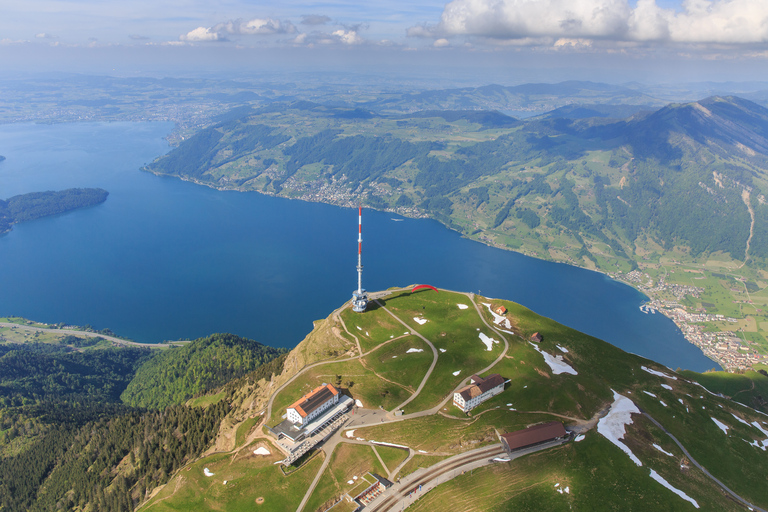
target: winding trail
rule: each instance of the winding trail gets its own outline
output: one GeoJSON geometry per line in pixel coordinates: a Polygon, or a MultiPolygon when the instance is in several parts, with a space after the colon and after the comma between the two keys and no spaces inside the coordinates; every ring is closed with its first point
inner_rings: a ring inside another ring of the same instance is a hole
{"type": "Polygon", "coordinates": [[[150,348],[167,348],[173,345],[189,343],[189,341],[174,341],[162,343],[142,343],[93,332],[87,331],[64,329],[55,329],[38,327],[8,322],[0,322],[0,327],[16,328],[20,330],[35,331],[65,335],[74,335],[92,338],[99,337],[112,342],[118,345],[126,346],[150,348]]]}
{"type": "Polygon", "coordinates": [[[651,422],[659,428],[672,439],[675,443],[683,452],[690,461],[709,478],[713,481],[732,497],[752,510],[756,510],[760,512],[767,512],[767,511],[750,503],[738,495],[710,473],[693,458],[683,445],[679,442],[675,436],[668,431],[657,421],[647,413],[641,410],[643,415],[648,418],[651,422]]]}

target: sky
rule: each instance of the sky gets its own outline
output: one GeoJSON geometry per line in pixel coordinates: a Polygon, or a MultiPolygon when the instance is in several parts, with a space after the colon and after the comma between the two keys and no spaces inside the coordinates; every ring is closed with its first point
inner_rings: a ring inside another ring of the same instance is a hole
{"type": "Polygon", "coordinates": [[[5,74],[66,71],[121,75],[140,74],[258,74],[315,71],[454,77],[457,82],[503,81],[510,84],[533,80],[594,79],[610,82],[635,81],[655,82],[768,80],[768,0],[454,0],[450,2],[427,0],[328,0],[317,2],[297,0],[125,0],[119,3],[100,0],[4,0],[0,25],[0,67],[5,74]]]}

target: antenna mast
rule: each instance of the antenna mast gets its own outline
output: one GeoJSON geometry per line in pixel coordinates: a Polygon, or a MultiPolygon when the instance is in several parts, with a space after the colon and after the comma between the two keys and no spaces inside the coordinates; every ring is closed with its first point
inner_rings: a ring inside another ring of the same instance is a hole
{"type": "Polygon", "coordinates": [[[362,287],[362,273],[363,267],[361,258],[362,246],[362,209],[359,205],[358,220],[358,260],[357,264],[358,280],[358,285],[357,290],[353,292],[352,305],[353,312],[364,312],[367,306],[368,298],[366,291],[362,287]]]}

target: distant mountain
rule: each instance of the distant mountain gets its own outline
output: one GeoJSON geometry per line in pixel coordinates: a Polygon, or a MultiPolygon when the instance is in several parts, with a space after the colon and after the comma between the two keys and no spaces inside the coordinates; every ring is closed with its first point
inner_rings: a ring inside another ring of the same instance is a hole
{"type": "MultiPolygon", "coordinates": [[[[234,188],[346,204],[360,199],[374,208],[391,209],[410,215],[428,215],[465,234],[498,243],[541,257],[562,259],[590,267],[631,270],[636,264],[638,243],[652,241],[665,252],[677,247],[692,256],[722,252],[737,260],[768,258],[768,109],[750,101],[733,96],[708,98],[686,104],[671,104],[654,111],[651,105],[572,105],[523,121],[489,110],[426,110],[403,114],[381,114],[357,107],[332,107],[304,101],[249,110],[202,131],[146,168],[152,172],[179,176],[225,188],[234,188]]],[[[569,82],[546,88],[518,86],[517,93],[611,93],[638,100],[624,88],[586,82],[569,82]]],[[[513,88],[490,86],[474,91],[486,97],[509,94],[513,88]]],[[[453,91],[432,91],[436,97],[450,98],[453,91]]]]}
{"type": "Polygon", "coordinates": [[[635,105],[639,104],[660,107],[664,102],[638,91],[621,86],[583,81],[567,81],[555,84],[541,83],[526,84],[514,86],[491,85],[473,88],[443,89],[401,94],[365,103],[367,107],[378,111],[455,110],[545,111],[549,111],[570,104],[588,104],[635,105]]]}
{"type": "Polygon", "coordinates": [[[623,119],[645,112],[651,112],[657,110],[657,107],[652,107],[648,105],[615,105],[593,104],[574,104],[558,108],[537,117],[539,119],[555,119],[559,118],[570,119],[602,118],[623,119]]]}

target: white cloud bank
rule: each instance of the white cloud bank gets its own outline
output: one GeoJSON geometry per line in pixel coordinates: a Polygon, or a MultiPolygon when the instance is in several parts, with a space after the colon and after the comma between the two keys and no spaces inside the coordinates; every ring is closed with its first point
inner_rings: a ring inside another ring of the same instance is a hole
{"type": "Polygon", "coordinates": [[[260,35],[293,34],[297,32],[296,27],[289,21],[282,21],[270,18],[255,18],[248,20],[238,19],[221,23],[209,28],[203,27],[199,27],[179,37],[180,41],[195,42],[227,41],[231,35],[260,35]]]}
{"type": "Polygon", "coordinates": [[[409,36],[443,39],[454,36],[474,36],[505,40],[556,41],[562,39],[571,40],[594,39],[633,42],[709,43],[730,44],[761,43],[768,41],[768,0],[683,0],[680,12],[659,7],[654,0],[637,0],[635,7],[629,0],[454,0],[446,5],[438,24],[412,27],[407,30],[409,36]]]}

